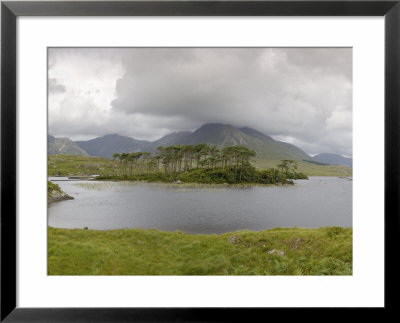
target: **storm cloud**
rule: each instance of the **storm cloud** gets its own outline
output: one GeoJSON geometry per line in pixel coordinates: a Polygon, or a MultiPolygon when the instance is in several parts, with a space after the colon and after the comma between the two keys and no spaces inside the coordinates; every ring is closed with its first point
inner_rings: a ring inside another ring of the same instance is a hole
{"type": "Polygon", "coordinates": [[[67,136],[73,139],[88,139],[110,133],[117,133],[138,139],[153,140],[173,131],[194,130],[205,123],[218,122],[254,128],[277,139],[293,143],[311,154],[330,152],[352,156],[352,52],[350,48],[124,48],[108,49],[54,48],[49,50],[49,133],[58,136],[67,136]]]}

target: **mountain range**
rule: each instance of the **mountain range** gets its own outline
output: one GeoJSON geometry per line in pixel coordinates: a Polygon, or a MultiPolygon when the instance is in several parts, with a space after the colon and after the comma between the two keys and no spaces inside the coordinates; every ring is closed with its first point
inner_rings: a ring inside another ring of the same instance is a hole
{"type": "Polygon", "coordinates": [[[258,158],[279,160],[282,159],[310,160],[313,158],[294,145],[274,140],[273,138],[253,129],[247,127],[239,128],[228,124],[210,123],[202,126],[193,132],[188,131],[171,133],[153,142],[133,139],[134,138],[114,134],[101,137],[86,141],[75,141],[76,144],[90,155],[111,158],[113,153],[147,151],[155,153],[158,146],[179,145],[195,145],[201,143],[206,143],[210,145],[214,145],[220,148],[225,146],[242,145],[250,149],[255,150],[258,158]]]}
{"type": "Polygon", "coordinates": [[[63,154],[67,155],[71,155],[88,156],[88,153],[84,150],[80,148],[77,144],[68,138],[64,137],[62,138],[55,138],[54,136],[48,135],[48,155],[63,154]]]}
{"type": "Polygon", "coordinates": [[[87,141],[71,141],[67,138],[59,138],[49,139],[49,154],[67,154],[66,151],[73,152],[69,154],[99,156],[111,158],[114,153],[146,151],[154,153],[157,152],[157,147],[161,146],[178,145],[195,145],[201,143],[206,143],[210,145],[214,145],[220,148],[225,146],[242,145],[248,148],[256,151],[257,158],[269,160],[294,159],[295,160],[315,161],[315,159],[299,148],[294,145],[288,143],[275,140],[271,137],[249,127],[237,127],[228,124],[214,123],[209,123],[202,126],[193,132],[187,131],[171,133],[153,142],[141,140],[137,140],[133,138],[116,134],[110,134],[87,141]],[[56,141],[62,139],[63,147],[56,141]],[[57,152],[57,147],[61,148],[57,152]]]}

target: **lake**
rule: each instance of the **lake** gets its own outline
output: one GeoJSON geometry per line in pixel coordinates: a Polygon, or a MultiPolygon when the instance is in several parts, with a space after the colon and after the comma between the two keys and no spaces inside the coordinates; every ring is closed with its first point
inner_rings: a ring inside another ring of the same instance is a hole
{"type": "Polygon", "coordinates": [[[178,230],[190,233],[222,233],[246,229],[251,230],[263,230],[278,227],[303,227],[314,228],[324,226],[352,227],[352,180],[347,178],[325,177],[310,177],[310,180],[298,180],[294,186],[258,186],[246,187],[212,186],[188,186],[184,184],[164,184],[146,183],[61,180],[57,178],[50,178],[75,199],[50,204],[48,210],[48,226],[61,228],[84,228],[106,230],[128,228],[141,228],[173,231],[178,230]]]}

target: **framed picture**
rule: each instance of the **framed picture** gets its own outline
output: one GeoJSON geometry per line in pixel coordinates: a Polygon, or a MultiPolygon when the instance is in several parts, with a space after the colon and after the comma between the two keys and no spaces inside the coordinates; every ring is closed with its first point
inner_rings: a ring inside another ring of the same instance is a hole
{"type": "Polygon", "coordinates": [[[270,308],[324,308],[369,307],[392,309],[396,305],[390,293],[398,283],[394,262],[399,233],[399,33],[400,4],[396,1],[162,1],[40,2],[4,1],[1,7],[1,55],[2,59],[1,104],[1,320],[6,322],[29,321],[208,321],[237,321],[238,307],[246,316],[270,308]]]}

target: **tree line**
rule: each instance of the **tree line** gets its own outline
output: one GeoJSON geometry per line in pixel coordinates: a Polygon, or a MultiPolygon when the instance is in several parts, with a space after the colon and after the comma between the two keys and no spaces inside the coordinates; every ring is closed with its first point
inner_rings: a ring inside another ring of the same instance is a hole
{"type": "Polygon", "coordinates": [[[210,146],[204,142],[196,145],[172,145],[165,147],[158,147],[158,151],[154,156],[149,152],[113,153],[114,171],[120,175],[128,175],[147,174],[157,172],[162,169],[166,173],[186,172],[196,168],[209,168],[213,169],[222,168],[222,169],[231,168],[238,170],[248,163],[251,157],[256,156],[256,152],[243,146],[229,146],[219,149],[215,146],[210,146]]]}
{"type": "Polygon", "coordinates": [[[155,181],[167,181],[180,180],[188,182],[213,183],[249,183],[253,182],[264,183],[288,183],[291,179],[306,178],[305,174],[297,173],[297,163],[293,160],[282,160],[277,169],[273,168],[259,171],[250,163],[252,157],[256,157],[256,152],[244,146],[227,146],[220,149],[215,146],[211,146],[205,143],[201,143],[196,145],[171,145],[166,147],[160,146],[155,154],[148,152],[126,152],[113,154],[113,162],[114,176],[118,177],[140,179],[155,181]]]}

